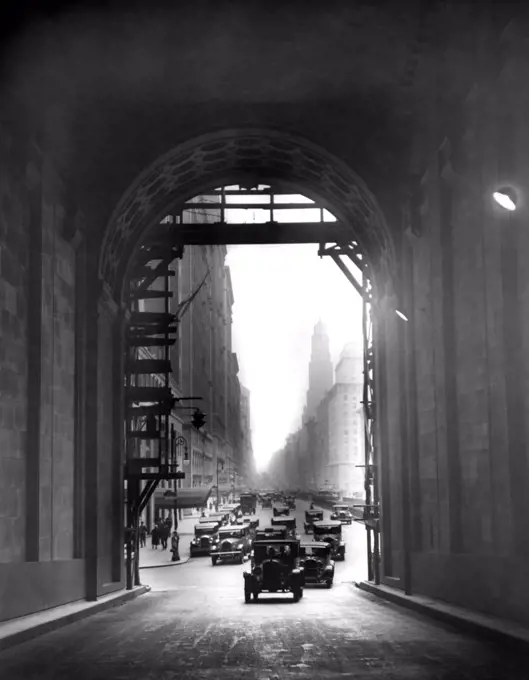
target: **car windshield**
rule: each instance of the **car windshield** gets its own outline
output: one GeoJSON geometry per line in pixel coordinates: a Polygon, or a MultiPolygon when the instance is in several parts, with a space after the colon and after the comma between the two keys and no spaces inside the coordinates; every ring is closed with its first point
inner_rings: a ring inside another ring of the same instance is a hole
{"type": "Polygon", "coordinates": [[[349,508],[346,506],[334,506],[335,511],[340,512],[347,512],[349,508]]]}
{"type": "Polygon", "coordinates": [[[222,538],[242,538],[243,536],[243,531],[239,529],[240,530],[234,529],[229,530],[220,531],[218,535],[222,538]]]}
{"type": "Polygon", "coordinates": [[[254,560],[256,563],[260,563],[268,559],[276,559],[280,561],[285,561],[293,559],[291,547],[288,544],[279,546],[275,544],[270,545],[262,544],[254,548],[254,560]]]}
{"type": "Polygon", "coordinates": [[[322,534],[329,535],[329,534],[336,535],[340,535],[341,533],[341,527],[339,526],[325,526],[321,527],[314,527],[315,532],[318,534],[322,534]]]}
{"type": "Polygon", "coordinates": [[[328,550],[326,547],[318,546],[307,546],[302,548],[303,551],[306,557],[316,557],[323,558],[327,556],[328,550]]]}

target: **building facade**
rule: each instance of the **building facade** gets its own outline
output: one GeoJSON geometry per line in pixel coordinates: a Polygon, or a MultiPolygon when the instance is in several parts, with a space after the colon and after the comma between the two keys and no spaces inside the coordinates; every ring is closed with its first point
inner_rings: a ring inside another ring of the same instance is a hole
{"type": "Polygon", "coordinates": [[[240,388],[241,392],[240,408],[241,426],[241,475],[245,484],[251,487],[255,486],[256,475],[255,460],[254,460],[252,439],[251,416],[251,395],[250,390],[241,384],[240,388]]]}
{"type": "Polygon", "coordinates": [[[309,384],[306,397],[306,405],[303,414],[302,422],[304,423],[308,420],[315,417],[318,406],[328,390],[330,390],[333,384],[333,368],[330,350],[329,338],[325,326],[320,320],[315,326],[311,341],[311,354],[309,366],[309,384]]]}

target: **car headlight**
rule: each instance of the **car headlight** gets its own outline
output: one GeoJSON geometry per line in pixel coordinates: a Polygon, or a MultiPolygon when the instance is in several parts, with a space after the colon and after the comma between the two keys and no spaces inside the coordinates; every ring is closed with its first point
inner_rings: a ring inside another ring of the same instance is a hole
{"type": "Polygon", "coordinates": [[[237,549],[243,549],[243,547],[244,547],[242,543],[240,544],[238,544],[237,549]]]}

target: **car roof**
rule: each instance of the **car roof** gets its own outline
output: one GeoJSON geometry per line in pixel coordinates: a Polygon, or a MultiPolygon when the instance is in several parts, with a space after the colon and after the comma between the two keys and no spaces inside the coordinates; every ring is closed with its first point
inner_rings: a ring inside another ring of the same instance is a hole
{"type": "Polygon", "coordinates": [[[301,542],[300,545],[305,548],[308,547],[326,547],[330,548],[330,544],[328,542],[316,541],[309,541],[305,542],[301,542]]]}
{"type": "Polygon", "coordinates": [[[319,509],[314,508],[306,510],[306,512],[311,513],[321,513],[325,511],[323,509],[319,509]]]}
{"type": "Polygon", "coordinates": [[[204,528],[202,527],[206,527],[206,528],[215,526],[215,527],[219,526],[217,522],[203,522],[195,525],[195,528],[199,527],[204,528]]]}
{"type": "Polygon", "coordinates": [[[247,523],[242,523],[240,524],[231,524],[220,527],[219,531],[226,531],[236,529],[238,530],[242,528],[248,527],[251,526],[247,523]]]}
{"type": "Polygon", "coordinates": [[[314,522],[313,526],[323,527],[326,526],[341,526],[341,523],[337,521],[331,520],[325,521],[327,520],[324,520],[320,521],[314,522]]]}
{"type": "Polygon", "coordinates": [[[278,546],[285,545],[290,545],[300,543],[295,540],[273,539],[269,540],[262,540],[254,542],[254,546],[263,545],[267,545],[271,546],[278,545],[278,546]]]}

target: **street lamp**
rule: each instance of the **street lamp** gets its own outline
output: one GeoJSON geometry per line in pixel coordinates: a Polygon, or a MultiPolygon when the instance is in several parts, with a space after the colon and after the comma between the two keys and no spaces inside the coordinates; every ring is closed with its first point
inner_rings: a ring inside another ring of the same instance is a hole
{"type": "Polygon", "coordinates": [[[511,212],[516,210],[518,205],[518,197],[516,191],[511,187],[502,187],[493,192],[493,198],[496,202],[499,205],[506,210],[511,211],[511,212]]]}

